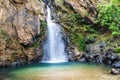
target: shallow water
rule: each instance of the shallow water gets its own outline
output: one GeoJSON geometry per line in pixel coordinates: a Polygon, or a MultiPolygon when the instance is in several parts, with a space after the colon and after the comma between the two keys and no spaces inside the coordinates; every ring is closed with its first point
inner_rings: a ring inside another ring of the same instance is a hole
{"type": "Polygon", "coordinates": [[[28,65],[10,69],[0,69],[0,80],[120,80],[120,75],[113,75],[109,74],[110,67],[102,65],[97,64],[81,63],[67,63],[51,64],[47,64],[41,63],[43,64],[36,64],[28,65]]]}

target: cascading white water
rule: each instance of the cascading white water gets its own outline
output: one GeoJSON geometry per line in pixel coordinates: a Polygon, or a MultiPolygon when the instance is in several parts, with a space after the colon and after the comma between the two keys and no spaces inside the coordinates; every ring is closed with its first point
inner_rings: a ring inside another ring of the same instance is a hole
{"type": "Polygon", "coordinates": [[[65,44],[63,38],[62,29],[61,31],[61,26],[59,24],[52,22],[51,13],[50,9],[47,5],[47,38],[45,39],[47,39],[43,47],[43,54],[44,52],[43,57],[43,62],[52,62],[50,63],[59,62],[66,62],[67,60],[67,56],[65,50],[65,44]]]}

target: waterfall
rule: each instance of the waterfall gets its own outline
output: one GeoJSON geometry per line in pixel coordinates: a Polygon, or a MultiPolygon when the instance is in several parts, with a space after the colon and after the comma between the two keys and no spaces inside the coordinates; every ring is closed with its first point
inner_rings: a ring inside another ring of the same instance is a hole
{"type": "Polygon", "coordinates": [[[46,40],[43,47],[43,58],[42,62],[47,62],[51,63],[58,62],[66,62],[67,60],[67,55],[65,51],[65,44],[63,38],[64,37],[62,32],[61,27],[59,24],[52,22],[51,14],[51,10],[49,6],[47,6],[47,33],[46,40]]]}

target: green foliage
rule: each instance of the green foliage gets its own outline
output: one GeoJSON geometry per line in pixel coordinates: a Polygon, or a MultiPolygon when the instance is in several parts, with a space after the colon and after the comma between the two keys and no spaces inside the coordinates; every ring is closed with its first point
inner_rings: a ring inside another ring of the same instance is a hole
{"type": "MultiPolygon", "coordinates": [[[[71,28],[69,30],[70,35],[69,36],[71,40],[71,41],[74,45],[78,47],[79,51],[85,50],[84,49],[86,45],[86,43],[85,43],[83,34],[87,34],[85,33],[82,34],[82,32],[87,31],[85,32],[96,34],[96,30],[94,29],[89,25],[85,25],[85,22],[83,18],[78,14],[74,14],[76,13],[72,14],[66,14],[67,21],[66,21],[69,26],[70,24],[71,28]],[[76,25],[80,25],[80,24],[84,26],[79,27],[76,25]]],[[[94,36],[96,35],[91,35],[94,36]]]]}
{"type": "Polygon", "coordinates": [[[45,21],[41,21],[41,25],[40,34],[39,33],[40,36],[44,35],[45,31],[43,30],[45,30],[46,22],[45,21]]]}
{"type": "Polygon", "coordinates": [[[41,2],[43,1],[41,0],[37,0],[41,2]]]}
{"type": "Polygon", "coordinates": [[[71,27],[69,30],[69,34],[70,32],[69,36],[71,40],[72,43],[77,47],[78,47],[79,51],[81,51],[85,48],[85,44],[83,35],[77,30],[79,30],[77,26],[75,24],[72,26],[71,27]]]}
{"type": "MultiPolygon", "coordinates": [[[[41,26],[40,30],[40,34],[39,32],[40,39],[45,33],[46,22],[45,21],[41,21],[40,28],[41,26]]],[[[34,48],[37,48],[39,45],[39,40],[38,38],[34,44],[34,48]]]]}
{"type": "Polygon", "coordinates": [[[112,3],[111,4],[101,5],[98,6],[98,9],[99,13],[97,18],[97,22],[98,22],[103,26],[107,26],[108,28],[111,32],[113,36],[119,35],[120,31],[120,8],[116,5],[112,3]]]}
{"type": "Polygon", "coordinates": [[[116,47],[115,49],[114,47],[114,52],[116,53],[120,53],[120,47],[116,47]]]}
{"type": "Polygon", "coordinates": [[[77,26],[73,25],[73,26],[70,30],[70,32],[75,33],[77,29],[77,26]]]}
{"type": "Polygon", "coordinates": [[[116,31],[112,32],[112,36],[114,37],[118,37],[116,36],[120,35],[120,32],[114,32],[116,31]]]}
{"type": "Polygon", "coordinates": [[[77,14],[73,13],[71,14],[67,14],[65,15],[68,20],[69,21],[67,21],[69,25],[78,24],[84,21],[84,19],[79,15],[81,14],[75,13],[77,14]]]}
{"type": "Polygon", "coordinates": [[[34,48],[37,48],[39,46],[39,42],[36,41],[34,44],[34,48]]]}
{"type": "Polygon", "coordinates": [[[95,34],[89,34],[87,37],[87,39],[91,39],[90,40],[97,37],[99,35],[95,34]]]}
{"type": "Polygon", "coordinates": [[[111,2],[116,4],[120,3],[120,0],[111,0],[111,2]]]}
{"type": "Polygon", "coordinates": [[[83,35],[79,33],[80,34],[70,34],[70,38],[71,38],[73,44],[78,47],[81,52],[85,47],[86,44],[85,44],[83,35]]]}
{"type": "Polygon", "coordinates": [[[41,27],[45,27],[46,26],[46,22],[45,21],[41,21],[41,27]]]}
{"type": "Polygon", "coordinates": [[[86,30],[86,32],[91,33],[97,33],[97,32],[94,28],[93,29],[91,25],[85,25],[83,26],[86,30]]]}

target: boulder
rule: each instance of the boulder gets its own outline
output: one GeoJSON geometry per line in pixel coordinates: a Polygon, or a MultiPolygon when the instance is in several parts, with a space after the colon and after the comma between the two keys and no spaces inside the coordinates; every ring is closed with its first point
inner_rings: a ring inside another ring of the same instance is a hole
{"type": "Polygon", "coordinates": [[[117,61],[111,65],[115,68],[120,68],[120,61],[117,61]]]}
{"type": "Polygon", "coordinates": [[[20,65],[20,63],[18,62],[12,62],[11,65],[13,68],[20,65]]]}
{"type": "Polygon", "coordinates": [[[120,68],[112,68],[111,70],[111,74],[118,75],[116,74],[120,74],[120,68]]]}
{"type": "Polygon", "coordinates": [[[115,53],[114,53],[112,48],[108,48],[110,49],[107,49],[104,56],[103,57],[103,63],[111,65],[116,61],[119,60],[119,56],[115,53]]]}
{"type": "Polygon", "coordinates": [[[115,66],[117,67],[120,66],[119,63],[120,57],[115,53],[114,52],[112,47],[111,47],[106,50],[104,50],[106,45],[107,44],[103,41],[102,41],[98,44],[91,44],[87,45],[84,52],[80,58],[79,61],[93,62],[98,63],[102,63],[115,66]]]}

